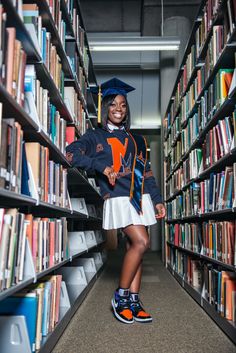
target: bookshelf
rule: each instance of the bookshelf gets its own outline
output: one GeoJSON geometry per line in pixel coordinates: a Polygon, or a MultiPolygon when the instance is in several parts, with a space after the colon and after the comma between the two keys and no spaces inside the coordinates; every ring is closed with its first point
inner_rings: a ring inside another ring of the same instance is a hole
{"type": "Polygon", "coordinates": [[[235,93],[236,51],[236,13],[235,2],[230,0],[214,1],[203,0],[200,5],[190,36],[163,121],[164,161],[164,195],[167,211],[165,222],[165,265],[179,283],[196,301],[231,339],[236,345],[236,225],[235,221],[236,203],[236,97],[235,93]]]}
{"type": "Polygon", "coordinates": [[[50,352],[53,348],[60,336],[100,274],[106,261],[106,254],[103,249],[104,235],[101,229],[102,221],[101,215],[102,200],[94,177],[72,167],[65,157],[65,147],[68,142],[67,128],[72,128],[74,138],[79,138],[92,124],[89,117],[96,114],[96,107],[89,89],[91,85],[97,84],[78,0],[43,0],[21,1],[2,0],[0,7],[0,52],[1,56],[0,75],[0,143],[1,147],[0,168],[0,330],[1,352],[50,352]],[[12,344],[10,334],[11,328],[17,325],[22,342],[12,344]],[[21,312],[24,306],[25,313],[28,304],[33,305],[30,316],[21,312]],[[75,209],[71,203],[71,199],[80,200],[80,207],[75,209]],[[20,302],[22,306],[15,313],[13,303],[20,302]]]}

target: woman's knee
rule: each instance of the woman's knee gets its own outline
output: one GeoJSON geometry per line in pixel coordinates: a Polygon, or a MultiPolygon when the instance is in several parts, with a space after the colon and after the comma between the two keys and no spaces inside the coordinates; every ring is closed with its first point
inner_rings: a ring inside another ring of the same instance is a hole
{"type": "Polygon", "coordinates": [[[144,227],[134,226],[129,226],[131,227],[127,227],[124,231],[128,238],[129,244],[127,247],[127,249],[130,247],[135,247],[138,252],[143,253],[148,250],[150,246],[150,242],[148,234],[146,231],[144,227]]]}
{"type": "Polygon", "coordinates": [[[138,237],[140,238],[136,239],[134,246],[142,253],[146,252],[148,250],[150,246],[150,242],[148,237],[138,237]]]}

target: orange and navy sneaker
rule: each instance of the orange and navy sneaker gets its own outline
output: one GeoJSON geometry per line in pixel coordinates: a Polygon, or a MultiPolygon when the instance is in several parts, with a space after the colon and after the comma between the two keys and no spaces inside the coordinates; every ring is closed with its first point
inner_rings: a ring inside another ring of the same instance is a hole
{"type": "Polygon", "coordinates": [[[130,308],[132,311],[134,320],[138,322],[144,323],[148,322],[152,322],[152,318],[151,315],[146,312],[142,306],[137,294],[131,294],[130,297],[130,308]],[[136,300],[133,299],[135,298],[136,300]]]}
{"type": "Polygon", "coordinates": [[[111,303],[112,305],[114,314],[117,319],[122,322],[128,324],[130,324],[134,322],[133,316],[132,312],[130,308],[130,299],[129,295],[127,296],[120,296],[118,292],[116,290],[112,299],[111,303]]]}

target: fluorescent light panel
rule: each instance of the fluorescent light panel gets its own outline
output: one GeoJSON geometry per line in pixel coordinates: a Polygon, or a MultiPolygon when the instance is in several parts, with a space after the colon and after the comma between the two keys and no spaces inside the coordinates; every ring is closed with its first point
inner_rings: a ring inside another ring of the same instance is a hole
{"type": "Polygon", "coordinates": [[[139,37],[141,36],[135,37],[115,37],[111,39],[111,37],[107,37],[89,36],[89,46],[91,51],[151,51],[174,50],[179,50],[180,41],[175,37],[139,37]]]}
{"type": "Polygon", "coordinates": [[[89,47],[91,51],[100,51],[98,52],[107,51],[154,51],[173,50],[178,50],[179,48],[180,47],[172,45],[166,46],[155,45],[143,46],[119,46],[105,45],[103,46],[93,45],[89,47]]]}

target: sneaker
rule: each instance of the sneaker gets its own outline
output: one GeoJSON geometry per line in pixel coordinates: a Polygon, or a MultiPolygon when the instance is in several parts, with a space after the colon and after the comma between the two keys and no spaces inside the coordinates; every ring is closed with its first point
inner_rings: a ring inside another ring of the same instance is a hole
{"type": "Polygon", "coordinates": [[[136,301],[131,301],[130,306],[130,307],[132,311],[134,320],[138,322],[144,323],[148,322],[152,322],[152,318],[144,309],[141,304],[140,300],[136,301]]]}
{"type": "Polygon", "coordinates": [[[117,292],[115,292],[111,302],[113,309],[114,314],[117,319],[124,323],[129,324],[133,323],[134,321],[132,312],[130,309],[130,298],[129,296],[125,297],[120,296],[117,292]]]}

